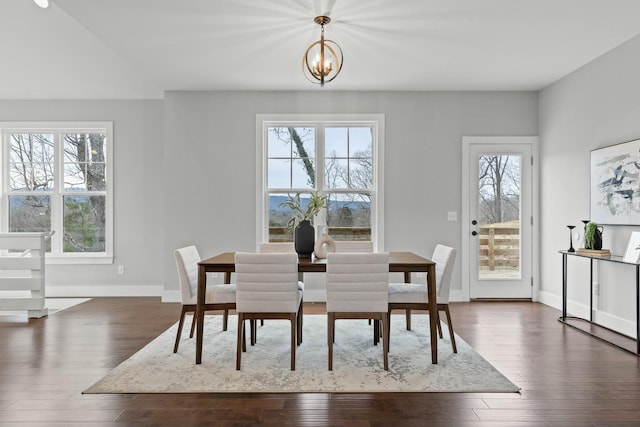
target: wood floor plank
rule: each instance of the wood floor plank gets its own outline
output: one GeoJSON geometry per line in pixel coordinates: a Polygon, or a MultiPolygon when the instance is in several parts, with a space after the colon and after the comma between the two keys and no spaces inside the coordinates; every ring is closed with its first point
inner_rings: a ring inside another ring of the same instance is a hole
{"type": "MultiPolygon", "coordinates": [[[[83,395],[82,391],[140,349],[177,321],[180,309],[179,304],[162,304],[158,298],[95,298],[88,302],[41,319],[28,319],[24,316],[0,316],[0,426],[58,427],[63,426],[117,427],[166,426],[310,426],[329,425],[351,427],[392,426],[553,427],[611,427],[640,426],[640,358],[587,336],[558,322],[559,311],[540,304],[525,302],[475,302],[450,304],[455,331],[486,359],[523,389],[518,393],[335,393],[141,394],[83,395]]],[[[311,314],[324,313],[324,304],[305,304],[305,312],[311,314]]]]}

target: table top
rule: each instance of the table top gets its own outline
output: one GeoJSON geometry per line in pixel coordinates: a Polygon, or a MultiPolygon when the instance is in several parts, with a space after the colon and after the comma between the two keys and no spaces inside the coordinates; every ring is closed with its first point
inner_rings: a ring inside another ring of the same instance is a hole
{"type": "Polygon", "coordinates": [[[591,259],[606,261],[614,262],[623,264],[627,264],[636,266],[640,266],[640,262],[633,262],[625,261],[623,256],[616,255],[604,256],[591,255],[583,253],[575,252],[570,252],[567,250],[560,250],[559,253],[567,255],[591,259]]]}
{"type": "MultiPolygon", "coordinates": [[[[390,272],[403,272],[407,271],[416,272],[427,272],[429,268],[436,264],[431,260],[420,256],[411,252],[389,252],[389,267],[390,272]]],[[[227,271],[235,271],[235,252],[227,252],[202,260],[198,264],[206,269],[215,269],[227,271]]],[[[300,272],[326,272],[326,259],[314,258],[308,259],[299,259],[298,264],[300,272]]]]}

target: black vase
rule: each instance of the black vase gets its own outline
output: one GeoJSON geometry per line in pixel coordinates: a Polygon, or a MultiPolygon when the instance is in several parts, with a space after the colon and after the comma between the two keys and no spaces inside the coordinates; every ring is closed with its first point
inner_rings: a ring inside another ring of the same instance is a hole
{"type": "Polygon", "coordinates": [[[309,220],[302,220],[294,230],[294,246],[299,258],[311,258],[314,249],[315,241],[315,231],[309,220]]]}

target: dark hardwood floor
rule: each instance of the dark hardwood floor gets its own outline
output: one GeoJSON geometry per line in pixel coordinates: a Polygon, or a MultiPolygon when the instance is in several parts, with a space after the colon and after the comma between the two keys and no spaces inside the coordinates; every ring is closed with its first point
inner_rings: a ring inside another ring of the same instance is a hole
{"type": "MultiPolygon", "coordinates": [[[[276,394],[266,394],[81,395],[82,391],[177,321],[180,308],[178,304],[162,304],[158,298],[99,298],[42,319],[27,320],[25,316],[0,316],[0,427],[11,426],[57,427],[62,426],[239,426],[250,425],[295,426],[497,426],[640,426],[640,359],[556,322],[560,312],[541,304],[522,302],[488,302],[454,303],[451,308],[455,331],[467,342],[522,389],[521,393],[498,394],[486,393],[276,394]]],[[[325,306],[306,304],[305,313],[323,312],[325,306]]]]}

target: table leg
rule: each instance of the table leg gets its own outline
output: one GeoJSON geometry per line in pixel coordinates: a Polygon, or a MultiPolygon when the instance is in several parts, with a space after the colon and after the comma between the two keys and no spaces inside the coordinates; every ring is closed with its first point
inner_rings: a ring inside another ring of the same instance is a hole
{"type": "Polygon", "coordinates": [[[430,330],[431,342],[432,364],[437,364],[438,354],[437,347],[438,343],[437,330],[437,324],[438,320],[437,311],[437,300],[435,278],[436,273],[435,262],[429,266],[427,279],[429,308],[430,330]]]}
{"type": "Polygon", "coordinates": [[[201,364],[203,341],[204,313],[206,281],[206,272],[204,266],[198,265],[198,285],[197,294],[196,317],[197,321],[196,340],[196,364],[201,364]]]}
{"type": "Polygon", "coordinates": [[[640,266],[636,265],[636,354],[640,354],[640,305],[639,307],[640,301],[640,266]]]}
{"type": "Polygon", "coordinates": [[[563,253],[562,264],[563,269],[562,284],[562,320],[565,321],[567,316],[567,254],[563,253]]]}
{"type": "Polygon", "coordinates": [[[590,321],[593,322],[593,282],[593,264],[594,260],[590,258],[590,313],[590,321]]]}

